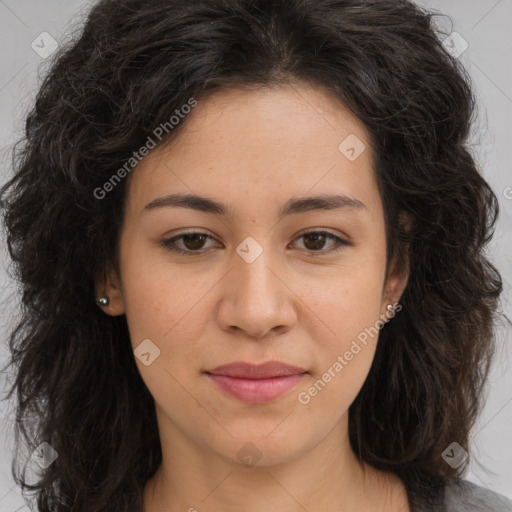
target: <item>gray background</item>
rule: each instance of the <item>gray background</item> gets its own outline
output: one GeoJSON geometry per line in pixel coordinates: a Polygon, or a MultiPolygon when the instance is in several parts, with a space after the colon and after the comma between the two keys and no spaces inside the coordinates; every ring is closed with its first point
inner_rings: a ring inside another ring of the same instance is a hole
{"type": "MultiPolygon", "coordinates": [[[[502,310],[512,319],[511,295],[512,269],[512,173],[510,167],[512,160],[512,145],[510,120],[512,116],[512,0],[423,0],[419,4],[438,10],[452,18],[453,24],[446,18],[438,22],[447,33],[458,32],[470,47],[459,57],[473,78],[480,107],[479,122],[474,131],[474,152],[483,168],[484,174],[500,199],[501,217],[493,244],[490,248],[494,261],[504,278],[505,290],[502,301],[502,310]]],[[[12,145],[20,136],[26,111],[34,96],[41,72],[48,61],[36,53],[31,46],[34,40],[39,41],[41,32],[47,32],[61,44],[68,37],[72,28],[77,26],[82,13],[86,12],[91,2],[76,0],[0,0],[0,184],[5,181],[10,171],[10,153],[12,145]]],[[[473,433],[473,444],[477,461],[472,463],[466,478],[512,498],[512,405],[511,330],[503,326],[500,331],[500,348],[490,380],[485,408],[473,433]]],[[[12,405],[3,400],[0,404],[0,509],[5,512],[28,511],[10,475],[13,411],[12,405]]],[[[6,334],[14,324],[18,300],[14,284],[8,280],[4,263],[0,267],[0,364],[7,359],[6,334]]],[[[12,375],[2,373],[0,384],[3,390],[12,375]]],[[[0,249],[1,261],[6,262],[5,242],[2,238],[0,249]]]]}

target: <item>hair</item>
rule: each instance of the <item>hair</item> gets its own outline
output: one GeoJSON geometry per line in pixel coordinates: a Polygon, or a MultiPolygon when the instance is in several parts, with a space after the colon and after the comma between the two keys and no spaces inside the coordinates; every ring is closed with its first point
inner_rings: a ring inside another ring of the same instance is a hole
{"type": "MultiPolygon", "coordinates": [[[[101,0],[92,6],[81,32],[56,52],[26,120],[25,135],[13,149],[14,174],[2,189],[7,245],[22,292],[22,314],[8,341],[16,376],[8,395],[16,392],[16,448],[24,441],[34,448],[46,440],[59,454],[34,485],[12,464],[16,483],[36,494],[40,512],[91,512],[139,510],[144,485],[157,469],[162,458],[153,399],[137,370],[125,316],[109,317],[95,303],[94,277],[107,268],[118,269],[119,234],[123,219],[127,179],[120,180],[102,200],[93,192],[104,185],[161,124],[192,97],[199,101],[224,88],[270,88],[285,84],[309,84],[332,92],[367,127],[385,213],[388,263],[392,256],[409,268],[409,279],[401,299],[402,311],[381,331],[374,360],[365,383],[349,410],[350,445],[361,462],[398,475],[408,487],[442,484],[462,476],[468,463],[452,469],[440,455],[455,440],[468,451],[469,433],[482,406],[482,396],[495,348],[495,320],[503,281],[483,251],[492,236],[498,213],[497,198],[479,171],[468,144],[476,103],[470,78],[460,62],[444,49],[435,20],[437,14],[405,0],[194,0],[101,0]]],[[[171,129],[160,145],[177,137],[187,120],[171,129]]]]}

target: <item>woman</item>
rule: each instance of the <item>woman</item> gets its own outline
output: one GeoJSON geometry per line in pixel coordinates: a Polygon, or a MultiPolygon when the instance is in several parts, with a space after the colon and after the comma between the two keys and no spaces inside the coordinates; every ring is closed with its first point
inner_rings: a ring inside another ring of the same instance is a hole
{"type": "Polygon", "coordinates": [[[10,342],[18,402],[17,443],[28,442],[43,473],[31,488],[37,492],[39,511],[325,511],[512,510],[509,500],[464,480],[470,430],[481,407],[482,393],[492,356],[497,303],[502,287],[500,275],[483,254],[498,214],[497,201],[465,146],[475,105],[470,82],[461,65],[446,52],[433,27],[432,15],[407,1],[321,0],[272,2],[240,0],[102,0],[92,8],[82,33],[58,54],[27,119],[26,140],[18,152],[14,177],[3,189],[9,249],[23,287],[23,317],[10,342]]]}

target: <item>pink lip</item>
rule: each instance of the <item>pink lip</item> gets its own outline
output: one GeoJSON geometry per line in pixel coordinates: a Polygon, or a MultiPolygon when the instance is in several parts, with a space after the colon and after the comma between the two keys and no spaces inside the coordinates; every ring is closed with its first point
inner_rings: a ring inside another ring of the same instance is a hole
{"type": "Polygon", "coordinates": [[[240,362],[220,366],[207,372],[208,377],[223,391],[231,396],[247,403],[258,404],[266,403],[276,399],[297,385],[307,372],[301,368],[274,361],[256,365],[240,362]]]}

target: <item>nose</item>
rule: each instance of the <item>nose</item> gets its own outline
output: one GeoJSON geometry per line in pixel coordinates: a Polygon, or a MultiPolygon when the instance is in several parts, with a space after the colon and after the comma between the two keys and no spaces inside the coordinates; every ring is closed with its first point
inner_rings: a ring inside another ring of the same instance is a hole
{"type": "Polygon", "coordinates": [[[261,339],[274,330],[276,334],[285,332],[291,328],[297,320],[297,312],[294,304],[292,287],[286,281],[282,267],[269,257],[270,250],[266,250],[254,261],[249,263],[235,253],[233,256],[234,264],[233,268],[221,282],[221,296],[217,311],[217,320],[222,329],[230,331],[242,331],[251,338],[261,339]]]}

